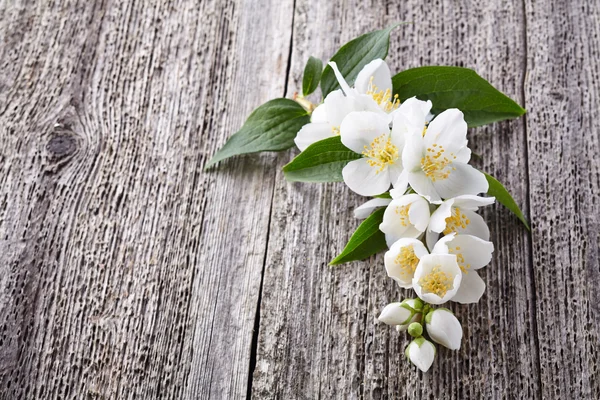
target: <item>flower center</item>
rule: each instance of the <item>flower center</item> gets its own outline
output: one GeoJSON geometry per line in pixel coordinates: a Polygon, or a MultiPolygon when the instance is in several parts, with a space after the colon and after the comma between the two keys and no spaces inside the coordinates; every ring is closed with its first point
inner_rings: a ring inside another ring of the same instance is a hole
{"type": "Polygon", "coordinates": [[[404,206],[396,207],[395,212],[399,217],[400,221],[400,224],[405,227],[409,225],[410,223],[409,217],[408,213],[410,208],[410,205],[406,205],[404,206]]]}
{"type": "Polygon", "coordinates": [[[458,264],[461,270],[464,274],[468,274],[468,270],[471,268],[470,264],[466,264],[465,259],[462,253],[460,253],[461,248],[458,246],[454,248],[449,248],[449,253],[452,254],[456,255],[457,261],[458,264]]]}
{"type": "Polygon", "coordinates": [[[340,127],[332,127],[331,130],[333,135],[336,136],[340,136],[340,127]]]}
{"type": "Polygon", "coordinates": [[[381,172],[389,165],[393,164],[398,159],[399,153],[398,148],[391,141],[390,134],[385,133],[380,136],[375,138],[368,148],[368,146],[364,146],[364,150],[362,154],[369,159],[367,162],[371,167],[378,167],[377,173],[381,172]]]}
{"type": "Polygon", "coordinates": [[[401,276],[405,279],[409,279],[413,276],[419,262],[419,258],[414,254],[414,248],[411,244],[410,246],[403,247],[398,256],[396,257],[395,262],[402,270],[401,276]]]}
{"type": "Polygon", "coordinates": [[[385,91],[381,90],[373,83],[374,77],[371,75],[370,79],[366,94],[371,96],[382,108],[385,112],[390,112],[398,108],[400,104],[400,102],[398,94],[392,96],[392,93],[390,89],[386,89],[385,91]]]}
{"type": "Polygon", "coordinates": [[[449,158],[444,155],[445,151],[442,145],[433,144],[432,147],[427,148],[427,154],[421,158],[421,167],[425,174],[429,178],[434,182],[437,180],[443,180],[448,178],[451,172],[457,168],[451,167],[452,161],[457,157],[452,153],[450,153],[449,158]]]}
{"type": "Polygon", "coordinates": [[[443,232],[446,235],[466,229],[467,225],[469,225],[471,221],[458,207],[453,207],[451,213],[450,217],[446,218],[445,223],[446,221],[446,227],[443,232]]]}
{"type": "Polygon", "coordinates": [[[452,276],[440,270],[440,264],[432,269],[429,273],[421,278],[419,282],[424,291],[435,294],[440,297],[444,297],[448,291],[453,288],[453,281],[452,276]]]}

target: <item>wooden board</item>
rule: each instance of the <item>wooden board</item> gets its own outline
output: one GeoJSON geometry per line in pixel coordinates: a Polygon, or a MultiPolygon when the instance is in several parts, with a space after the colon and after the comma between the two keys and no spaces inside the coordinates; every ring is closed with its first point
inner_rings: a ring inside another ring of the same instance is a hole
{"type": "Polygon", "coordinates": [[[383,398],[600,398],[599,340],[600,124],[595,116],[600,108],[600,5],[586,1],[371,1],[164,1],[138,2],[0,2],[0,399],[75,398],[383,398]],[[529,110],[526,117],[469,131],[470,145],[482,158],[474,163],[504,182],[533,223],[531,237],[508,211],[497,205],[484,212],[497,251],[483,275],[489,288],[477,305],[451,305],[465,327],[463,347],[457,353],[441,348],[430,373],[421,374],[403,358],[407,337],[374,320],[385,303],[407,296],[386,277],[381,257],[333,268],[327,266],[359,223],[351,213],[363,200],[341,184],[291,184],[284,180],[280,169],[296,151],[240,157],[221,163],[215,171],[203,172],[203,166],[259,103],[300,90],[303,66],[310,54],[327,60],[340,45],[359,34],[400,21],[413,21],[393,32],[388,61],[394,70],[433,64],[471,67],[529,110]]]}

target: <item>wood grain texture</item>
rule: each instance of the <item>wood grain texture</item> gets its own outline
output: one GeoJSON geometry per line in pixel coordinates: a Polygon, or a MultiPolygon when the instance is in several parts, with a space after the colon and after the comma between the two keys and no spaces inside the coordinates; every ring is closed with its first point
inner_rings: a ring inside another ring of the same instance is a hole
{"type": "Polygon", "coordinates": [[[600,104],[600,68],[597,61],[600,55],[600,3],[579,1],[565,3],[554,1],[545,2],[527,1],[527,79],[525,83],[525,102],[529,112],[527,120],[531,198],[531,214],[533,225],[533,256],[541,370],[542,394],[544,398],[600,399],[600,308],[600,267],[599,263],[600,231],[600,123],[596,117],[600,104]]]}
{"type": "Polygon", "coordinates": [[[331,398],[537,398],[600,399],[599,336],[600,128],[596,115],[600,107],[599,31],[600,7],[596,2],[556,0],[365,1],[263,0],[209,1],[32,1],[0,3],[0,399],[93,398],[275,398],[298,399],[331,398]],[[364,201],[341,184],[289,184],[280,170],[296,151],[233,158],[204,173],[206,161],[262,102],[300,90],[303,66],[310,55],[327,60],[339,46],[359,34],[402,21],[413,21],[392,33],[389,62],[394,70],[432,64],[467,66],[528,108],[526,117],[469,131],[470,145],[483,159],[474,162],[506,184],[533,224],[532,236],[499,204],[484,211],[497,251],[483,275],[489,287],[477,305],[451,306],[465,326],[464,346],[457,353],[440,348],[430,374],[421,374],[403,358],[407,337],[374,321],[384,304],[408,295],[386,277],[381,256],[332,269],[326,265],[341,249],[358,224],[351,212],[364,201]]]}
{"type": "Polygon", "coordinates": [[[0,24],[2,35],[2,89],[0,124],[0,236],[2,240],[0,293],[0,397],[4,399],[69,398],[239,398],[247,394],[252,338],[266,243],[274,174],[267,155],[224,163],[218,175],[201,172],[203,165],[257,103],[284,94],[293,4],[274,2],[101,2],[3,4],[0,24]],[[270,26],[268,31],[257,30],[256,26],[270,26]]]}

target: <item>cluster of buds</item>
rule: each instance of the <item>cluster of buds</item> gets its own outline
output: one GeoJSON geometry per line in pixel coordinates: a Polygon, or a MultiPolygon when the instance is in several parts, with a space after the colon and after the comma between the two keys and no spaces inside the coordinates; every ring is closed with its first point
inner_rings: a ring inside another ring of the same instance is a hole
{"type": "Polygon", "coordinates": [[[460,350],[463,333],[461,324],[451,311],[445,308],[439,308],[435,309],[430,305],[418,299],[407,299],[401,302],[391,303],[384,308],[378,320],[388,325],[395,326],[398,331],[406,331],[413,339],[407,346],[405,352],[406,357],[423,372],[427,372],[434,361],[436,349],[432,341],[453,350],[460,350]],[[426,339],[425,334],[430,340],[426,339]]]}

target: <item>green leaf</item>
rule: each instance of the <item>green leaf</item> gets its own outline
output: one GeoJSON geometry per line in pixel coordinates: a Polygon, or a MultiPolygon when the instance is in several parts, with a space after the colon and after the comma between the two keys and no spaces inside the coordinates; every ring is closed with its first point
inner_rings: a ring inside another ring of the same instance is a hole
{"type": "Polygon", "coordinates": [[[252,112],[240,130],[234,134],[206,165],[205,169],[224,159],[237,155],[265,151],[282,151],[294,146],[294,138],[302,126],[310,122],[310,118],[305,109],[297,103],[289,99],[279,98],[270,101],[260,106],[252,112]]]}
{"type": "Polygon", "coordinates": [[[316,90],[319,84],[323,70],[323,64],[322,60],[316,58],[311,56],[308,61],[304,69],[302,87],[304,97],[312,93],[316,90]]]}
{"type": "Polygon", "coordinates": [[[329,138],[313,143],[283,168],[285,178],[289,181],[312,182],[336,182],[343,181],[342,170],[348,162],[361,158],[362,156],[344,146],[341,142],[340,136],[334,136],[329,138]]]}
{"type": "Polygon", "coordinates": [[[507,190],[500,182],[490,175],[486,173],[484,173],[489,184],[489,188],[487,194],[496,198],[496,200],[502,204],[512,212],[525,226],[529,230],[531,230],[523,214],[515,201],[507,190]]]}
{"type": "Polygon", "coordinates": [[[366,219],[363,222],[353,234],[343,251],[328,264],[331,265],[336,265],[351,261],[365,259],[372,255],[380,252],[386,249],[387,247],[384,233],[379,230],[379,226],[383,220],[385,207],[377,210],[366,219]]]}
{"type": "Polygon", "coordinates": [[[507,119],[519,117],[524,114],[525,110],[507,96],[497,90],[493,86],[471,69],[448,66],[427,66],[406,70],[399,73],[392,78],[394,93],[399,95],[400,100],[403,101],[414,96],[421,100],[431,100],[433,104],[432,114],[437,114],[449,108],[458,108],[464,113],[465,119],[469,126],[473,127],[507,119]]]}
{"type": "MultiPolygon", "coordinates": [[[[400,24],[395,24],[385,29],[371,32],[352,40],[341,47],[331,60],[337,63],[337,66],[349,85],[352,85],[358,74],[363,67],[370,62],[376,59],[385,59],[388,53],[390,32],[400,24]]],[[[322,94],[324,99],[330,92],[340,88],[332,68],[328,64],[324,69],[321,81],[322,94]]]]}

